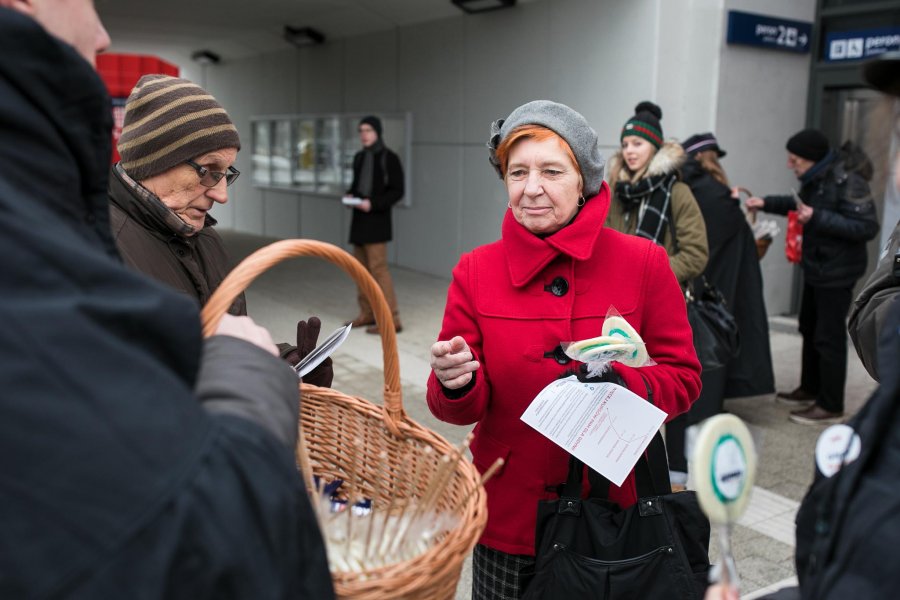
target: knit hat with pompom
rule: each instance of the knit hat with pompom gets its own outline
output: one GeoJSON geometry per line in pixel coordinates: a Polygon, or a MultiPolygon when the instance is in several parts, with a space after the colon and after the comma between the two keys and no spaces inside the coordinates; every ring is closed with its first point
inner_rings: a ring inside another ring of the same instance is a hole
{"type": "Polygon", "coordinates": [[[660,107],[652,102],[648,101],[642,101],[635,108],[635,115],[628,120],[623,127],[620,137],[620,141],[628,136],[637,136],[645,139],[655,146],[656,150],[660,148],[663,142],[663,133],[660,122],[662,115],[662,111],[660,107]]]}

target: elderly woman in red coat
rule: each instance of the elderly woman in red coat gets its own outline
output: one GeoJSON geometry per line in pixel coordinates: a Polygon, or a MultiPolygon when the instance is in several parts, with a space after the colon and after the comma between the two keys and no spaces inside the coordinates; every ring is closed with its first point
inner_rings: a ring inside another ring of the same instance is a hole
{"type": "MultiPolygon", "coordinates": [[[[549,101],[534,101],[515,109],[506,120],[494,123],[490,158],[505,183],[509,200],[500,240],[463,255],[453,271],[441,333],[432,347],[427,399],[430,410],[440,420],[461,425],[476,423],[471,449],[476,466],[483,471],[500,457],[506,464],[487,484],[489,523],[473,556],[473,598],[518,598],[521,590],[518,572],[533,563],[537,501],[556,498],[556,487],[567,478],[568,453],[519,420],[528,405],[547,384],[573,368],[559,343],[599,336],[608,309],[612,306],[639,331],[655,364],[637,369],[615,363],[607,378],[646,398],[651,390],[654,401],[671,418],[686,411],[699,394],[700,374],[682,294],[664,249],[645,239],[622,234],[603,226],[610,203],[609,187],[603,181],[603,161],[595,133],[582,116],[567,106],[549,101]]],[[[610,498],[624,508],[636,502],[633,472],[621,487],[610,487],[610,498]]]]}

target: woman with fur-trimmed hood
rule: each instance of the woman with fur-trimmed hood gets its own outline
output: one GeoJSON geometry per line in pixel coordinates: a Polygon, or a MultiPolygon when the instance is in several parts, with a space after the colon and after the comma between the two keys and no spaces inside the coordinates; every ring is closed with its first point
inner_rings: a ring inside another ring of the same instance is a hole
{"type": "Polygon", "coordinates": [[[670,264],[677,279],[683,286],[704,271],[708,257],[708,250],[705,224],[697,203],[688,186],[680,181],[679,169],[685,160],[685,153],[678,143],[664,142],[660,121],[663,111],[652,102],[644,101],[635,106],[635,115],[626,122],[620,136],[621,148],[609,162],[609,182],[613,196],[605,226],[621,232],[647,238],[664,247],[669,255],[670,264]]]}

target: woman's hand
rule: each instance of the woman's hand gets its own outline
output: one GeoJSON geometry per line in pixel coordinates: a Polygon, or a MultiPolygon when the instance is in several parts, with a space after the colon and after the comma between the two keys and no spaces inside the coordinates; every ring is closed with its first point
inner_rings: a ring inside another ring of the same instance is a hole
{"type": "Polygon", "coordinates": [[[218,326],[214,335],[226,335],[238,338],[251,343],[265,350],[275,356],[279,355],[278,349],[274,343],[268,330],[256,324],[251,318],[244,316],[235,316],[228,314],[224,314],[218,326]]]}
{"type": "Polygon", "coordinates": [[[745,206],[750,210],[758,210],[764,208],[765,202],[762,198],[756,197],[749,197],[745,202],[745,206]]]}
{"type": "Polygon", "coordinates": [[[471,381],[474,372],[480,368],[479,362],[474,360],[471,352],[465,340],[460,336],[456,336],[448,341],[439,341],[432,345],[430,363],[437,379],[447,389],[457,389],[463,387],[471,381]]]}
{"type": "Polygon", "coordinates": [[[704,600],[739,600],[739,593],[735,588],[721,584],[715,584],[707,588],[704,598],[704,600]]]}

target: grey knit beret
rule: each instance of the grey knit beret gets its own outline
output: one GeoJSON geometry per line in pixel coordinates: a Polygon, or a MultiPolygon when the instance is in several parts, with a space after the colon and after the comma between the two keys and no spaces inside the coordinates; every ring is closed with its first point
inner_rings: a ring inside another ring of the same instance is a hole
{"type": "Polygon", "coordinates": [[[227,148],[240,149],[240,139],[235,126],[222,106],[201,87],[190,81],[165,75],[146,75],[139,80],[126,101],[123,128],[117,146],[121,159],[121,166],[132,179],[140,181],[164,172],[186,161],[210,152],[227,148]]]}
{"type": "Polygon", "coordinates": [[[599,192],[603,179],[605,161],[599,148],[597,135],[583,116],[566,105],[546,100],[536,100],[516,108],[507,119],[495,121],[491,128],[491,137],[488,143],[490,151],[490,161],[502,179],[503,175],[495,153],[496,149],[511,131],[520,126],[530,124],[543,126],[555,132],[566,141],[572,150],[578,163],[584,182],[583,194],[588,198],[599,192]]]}

